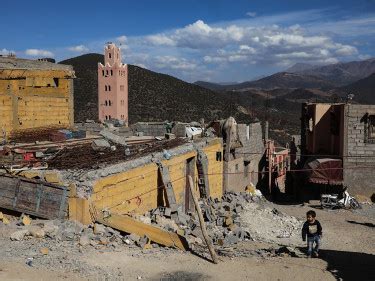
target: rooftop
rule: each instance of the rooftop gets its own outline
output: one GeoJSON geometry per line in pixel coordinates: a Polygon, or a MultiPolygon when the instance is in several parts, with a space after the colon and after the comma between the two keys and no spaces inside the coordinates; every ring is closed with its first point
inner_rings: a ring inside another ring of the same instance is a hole
{"type": "Polygon", "coordinates": [[[36,70],[60,70],[73,71],[73,67],[69,65],[58,64],[45,61],[31,60],[12,57],[1,57],[0,55],[0,70],[5,69],[12,69],[17,70],[15,69],[36,70]]]}

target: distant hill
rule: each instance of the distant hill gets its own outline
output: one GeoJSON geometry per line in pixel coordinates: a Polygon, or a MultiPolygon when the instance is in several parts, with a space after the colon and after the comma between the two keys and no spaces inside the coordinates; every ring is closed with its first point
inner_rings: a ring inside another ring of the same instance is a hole
{"type": "Polygon", "coordinates": [[[267,89],[284,88],[317,88],[332,87],[335,85],[330,82],[312,75],[303,75],[292,73],[284,72],[280,72],[269,76],[252,82],[246,83],[242,83],[242,87],[248,86],[247,87],[267,89]]]}
{"type": "MultiPolygon", "coordinates": [[[[227,97],[193,84],[188,83],[168,75],[158,73],[132,65],[128,65],[129,73],[129,122],[134,123],[140,121],[153,121],[176,120],[189,122],[190,121],[199,121],[200,117],[206,120],[211,120],[215,118],[226,118],[232,115],[236,118],[243,121],[250,121],[249,117],[242,112],[237,110],[238,106],[227,97]]],[[[59,63],[72,65],[76,73],[77,78],[74,80],[75,112],[75,121],[83,121],[86,119],[92,119],[97,120],[97,63],[105,61],[103,55],[97,54],[86,54],[77,57],[62,61],[59,63]]]]}
{"type": "Polygon", "coordinates": [[[261,89],[265,90],[282,89],[309,88],[334,88],[336,85],[328,80],[316,76],[304,74],[284,72],[279,72],[272,75],[253,81],[248,81],[231,85],[223,85],[212,83],[200,81],[194,82],[197,84],[208,89],[219,91],[237,91],[253,89],[261,89]]]}
{"type": "Polygon", "coordinates": [[[316,66],[306,63],[297,63],[285,70],[285,72],[294,73],[296,73],[311,69],[315,67],[317,67],[316,66]]]}
{"type": "Polygon", "coordinates": [[[74,115],[76,122],[85,121],[86,119],[90,119],[97,120],[98,110],[98,96],[97,87],[98,79],[97,74],[98,62],[104,63],[104,57],[103,55],[91,53],[92,54],[87,54],[76,57],[59,62],[61,64],[72,65],[75,71],[77,77],[74,81],[74,109],[75,107],[74,115]]]}
{"type": "Polygon", "coordinates": [[[283,99],[289,100],[302,103],[303,102],[327,102],[331,101],[331,97],[329,96],[323,96],[316,93],[315,91],[301,88],[292,91],[287,94],[282,96],[283,99]]]}
{"type": "Polygon", "coordinates": [[[369,76],[363,79],[357,81],[353,83],[338,89],[341,93],[342,96],[346,96],[348,94],[354,94],[354,101],[356,101],[360,103],[369,104],[375,104],[375,72],[369,76]]]}
{"type": "Polygon", "coordinates": [[[299,74],[308,75],[312,75],[318,77],[322,79],[328,80],[340,86],[348,84],[364,78],[370,75],[375,72],[375,58],[361,61],[355,61],[344,63],[340,63],[314,67],[306,69],[298,70],[297,67],[295,71],[291,71],[299,74]]]}
{"type": "MultiPolygon", "coordinates": [[[[197,81],[192,84],[194,84],[207,89],[215,91],[220,91],[224,89],[228,84],[215,83],[203,81],[197,81]]],[[[229,85],[231,85],[230,83],[229,85]]]]}

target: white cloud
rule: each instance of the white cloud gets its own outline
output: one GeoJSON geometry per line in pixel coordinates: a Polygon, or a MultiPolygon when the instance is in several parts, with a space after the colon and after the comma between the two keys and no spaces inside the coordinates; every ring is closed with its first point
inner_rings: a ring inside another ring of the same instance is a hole
{"type": "Polygon", "coordinates": [[[88,52],[89,50],[89,48],[83,45],[76,45],[78,46],[73,46],[68,48],[69,51],[81,53],[88,52]]]}
{"type": "MultiPolygon", "coordinates": [[[[374,33],[375,25],[374,17],[353,18],[348,17],[344,20],[339,20],[334,16],[330,16],[331,10],[309,10],[267,16],[252,14],[238,20],[216,23],[208,23],[202,20],[198,20],[180,28],[142,36],[122,36],[107,39],[122,44],[124,62],[148,67],[151,69],[171,74],[186,80],[200,80],[204,77],[214,80],[246,80],[248,73],[259,75],[263,72],[272,73],[297,62],[303,62],[317,64],[326,64],[365,58],[360,52],[370,53],[365,49],[372,45],[370,36],[354,37],[365,32],[370,35],[374,33]],[[353,37],[346,37],[348,27],[353,37]],[[337,36],[345,33],[345,37],[337,36]],[[360,46],[357,42],[363,42],[360,46]],[[217,79],[220,75],[223,79],[217,79]]],[[[102,45],[87,44],[92,49],[102,49],[102,45]]]]}
{"type": "Polygon", "coordinates": [[[117,41],[121,44],[125,44],[126,40],[127,42],[127,37],[124,35],[117,37],[116,40],[117,41]]]}
{"type": "Polygon", "coordinates": [[[27,49],[25,52],[26,55],[33,56],[39,56],[50,57],[54,57],[54,55],[51,51],[40,49],[27,49]]]}
{"type": "Polygon", "coordinates": [[[157,34],[155,35],[151,35],[146,37],[146,40],[150,43],[154,45],[174,46],[175,46],[175,43],[172,39],[167,36],[163,34],[157,34]]]}
{"type": "Polygon", "coordinates": [[[185,70],[193,70],[197,68],[197,64],[184,58],[179,58],[172,56],[156,56],[153,61],[153,66],[158,67],[156,68],[164,69],[185,70]]]}
{"type": "Polygon", "coordinates": [[[247,12],[246,15],[253,18],[254,17],[256,17],[257,13],[255,12],[247,12]]]}
{"type": "Polygon", "coordinates": [[[352,46],[347,45],[343,45],[339,44],[338,46],[339,48],[334,52],[338,55],[341,56],[349,56],[357,54],[358,52],[357,48],[356,48],[352,46]]]}
{"type": "Polygon", "coordinates": [[[363,55],[359,55],[358,57],[360,58],[358,59],[365,60],[372,58],[372,56],[370,55],[365,54],[363,55]]]}
{"type": "Polygon", "coordinates": [[[7,49],[5,48],[1,49],[0,50],[0,55],[5,56],[6,56],[10,54],[15,54],[15,52],[7,49]]]}

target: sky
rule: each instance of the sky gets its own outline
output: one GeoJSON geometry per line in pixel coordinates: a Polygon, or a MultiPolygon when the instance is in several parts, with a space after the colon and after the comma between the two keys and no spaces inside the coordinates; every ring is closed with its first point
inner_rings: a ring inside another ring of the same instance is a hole
{"type": "Polygon", "coordinates": [[[296,63],[300,62],[320,65],[364,59],[375,57],[375,0],[358,0],[354,1],[340,0],[329,1],[273,0],[252,1],[238,0],[129,0],[118,1],[76,0],[55,1],[45,0],[21,0],[15,1],[1,0],[0,5],[1,12],[0,23],[2,33],[0,37],[0,54],[6,55],[11,52],[22,58],[53,57],[58,61],[87,53],[103,53],[104,44],[109,41],[121,45],[124,63],[133,64],[155,71],[172,75],[189,82],[200,80],[215,82],[239,82],[254,79],[286,69],[296,63]]]}

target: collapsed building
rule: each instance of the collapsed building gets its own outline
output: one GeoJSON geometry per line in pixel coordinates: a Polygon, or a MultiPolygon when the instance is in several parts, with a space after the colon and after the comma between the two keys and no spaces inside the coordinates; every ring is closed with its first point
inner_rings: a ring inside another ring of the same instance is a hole
{"type": "MultiPolygon", "coordinates": [[[[45,61],[34,61],[6,57],[0,59],[0,91],[3,139],[0,149],[0,207],[6,209],[47,219],[68,219],[78,221],[86,225],[99,222],[125,232],[149,237],[153,242],[185,249],[183,234],[166,231],[139,221],[135,217],[160,208],[162,214],[182,220],[196,211],[195,196],[217,207],[222,197],[231,202],[235,197],[224,194],[228,192],[242,192],[250,188],[254,192],[256,186],[271,177],[271,170],[278,169],[283,172],[286,168],[279,164],[277,148],[264,141],[261,123],[237,124],[233,117],[205,125],[204,121],[191,123],[173,122],[139,122],[127,128],[127,67],[121,63],[121,51],[111,43],[105,50],[105,65],[98,65],[99,89],[99,118],[103,123],[88,122],[79,124],[73,124],[73,90],[72,81],[74,74],[72,67],[45,61]],[[123,122],[119,127],[110,125],[113,118],[123,122]],[[265,156],[266,146],[269,152],[265,156]]],[[[231,219],[243,205],[243,201],[230,205],[226,202],[231,219]]],[[[218,221],[229,220],[228,226],[233,224],[229,218],[221,217],[218,221]]],[[[237,238],[246,236],[239,230],[237,238]]],[[[206,208],[206,218],[211,213],[206,208]]]]}
{"type": "Polygon", "coordinates": [[[371,196],[374,192],[374,175],[373,170],[375,166],[375,105],[367,105],[344,103],[332,103],[328,104],[320,103],[306,103],[302,105],[301,128],[301,165],[313,170],[312,174],[308,176],[310,182],[326,185],[348,186],[350,192],[367,196],[371,196]]]}

